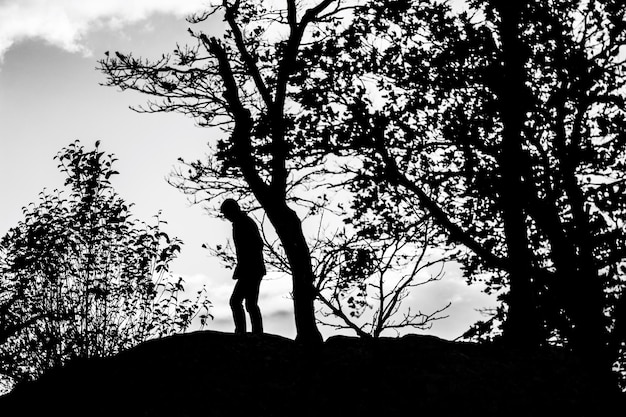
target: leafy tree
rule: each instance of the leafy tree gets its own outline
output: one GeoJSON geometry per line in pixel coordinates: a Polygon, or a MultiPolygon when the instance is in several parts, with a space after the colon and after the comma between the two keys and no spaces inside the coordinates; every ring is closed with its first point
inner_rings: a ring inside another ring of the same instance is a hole
{"type": "Polygon", "coordinates": [[[205,13],[189,18],[190,23],[199,24],[215,14],[223,17],[227,27],[225,36],[221,39],[206,36],[202,31],[189,29],[189,33],[198,43],[194,46],[177,46],[173,53],[152,61],[117,52],[101,61],[101,69],[108,77],[107,84],[141,92],[156,98],[138,110],[150,112],[176,111],[193,116],[200,126],[221,127],[225,134],[212,148],[208,160],[189,163],[189,172],[181,171],[173,181],[178,187],[200,201],[212,201],[227,194],[245,199],[252,196],[263,209],[279,237],[288,261],[293,280],[293,298],[298,339],[305,341],[321,341],[314,317],[314,278],[309,247],[304,236],[301,220],[293,204],[302,203],[309,207],[308,184],[328,169],[324,154],[307,152],[316,148],[310,145],[325,140],[317,134],[295,124],[298,111],[299,76],[306,76],[299,55],[304,46],[328,38],[344,9],[342,1],[323,0],[309,5],[291,0],[278,4],[259,1],[224,1],[205,13]]]}
{"type": "Polygon", "coordinates": [[[441,233],[469,250],[463,261],[470,278],[487,278],[491,290],[503,291],[503,336],[512,343],[533,346],[557,340],[578,351],[593,370],[607,370],[624,341],[623,325],[615,312],[624,301],[624,165],[626,137],[624,54],[626,39],[626,5],[617,1],[467,1],[453,10],[450,2],[428,1],[372,1],[367,8],[359,9],[340,40],[311,48],[304,54],[321,63],[315,83],[307,86],[309,112],[301,112],[308,123],[322,123],[336,153],[357,155],[363,163],[352,171],[360,197],[356,208],[365,209],[379,201],[381,187],[387,195],[406,194],[431,214],[441,233]]]}
{"type": "Polygon", "coordinates": [[[39,201],[24,208],[24,219],[0,240],[0,352],[2,372],[16,379],[33,378],[52,366],[57,366],[72,358],[110,355],[149,339],[184,331],[196,317],[203,324],[207,320],[209,304],[204,289],[198,292],[196,300],[182,299],[183,281],[170,273],[169,266],[180,250],[181,241],[165,234],[160,228],[162,221],[158,219],[154,226],[133,219],[128,204],[116,194],[110,182],[111,177],[117,174],[113,167],[115,158],[100,151],[98,141],[94,150],[88,151],[76,141],[62,150],[56,157],[62,172],[66,175],[65,190],[40,193],[39,201]]]}
{"type": "Polygon", "coordinates": [[[428,313],[413,310],[403,302],[416,288],[438,280],[443,276],[443,267],[447,259],[451,259],[453,254],[434,249],[428,220],[415,224],[408,224],[406,229],[395,227],[389,234],[378,229],[362,229],[349,235],[343,230],[334,234],[327,240],[318,240],[312,250],[317,280],[315,284],[321,306],[319,313],[321,322],[334,328],[354,330],[360,337],[380,337],[383,332],[430,328],[433,322],[448,317],[441,314],[451,303],[428,313]],[[431,269],[438,269],[432,274],[431,269]]]}

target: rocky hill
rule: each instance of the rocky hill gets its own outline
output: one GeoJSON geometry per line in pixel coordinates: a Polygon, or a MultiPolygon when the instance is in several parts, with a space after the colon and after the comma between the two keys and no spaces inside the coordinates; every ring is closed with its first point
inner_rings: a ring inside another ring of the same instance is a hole
{"type": "Polygon", "coordinates": [[[49,372],[38,381],[17,386],[12,393],[0,399],[0,415],[5,416],[259,416],[382,416],[417,415],[449,416],[466,414],[481,416],[601,415],[608,407],[608,398],[579,373],[575,358],[557,350],[523,353],[492,346],[450,342],[433,337],[416,335],[367,341],[346,337],[332,337],[316,348],[306,348],[291,340],[276,336],[246,336],[204,331],[170,337],[145,343],[111,358],[76,361],[63,368],[49,372]]]}

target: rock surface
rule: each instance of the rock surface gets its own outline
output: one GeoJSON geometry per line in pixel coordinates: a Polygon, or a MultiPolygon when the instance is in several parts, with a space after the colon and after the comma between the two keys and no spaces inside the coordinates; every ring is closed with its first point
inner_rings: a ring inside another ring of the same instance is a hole
{"type": "Polygon", "coordinates": [[[482,416],[601,415],[609,407],[606,396],[579,374],[575,359],[557,350],[545,350],[529,353],[506,350],[500,347],[450,342],[433,337],[416,335],[367,341],[348,337],[334,337],[315,348],[304,347],[291,340],[277,336],[246,336],[204,331],[150,341],[111,358],[76,361],[61,369],[51,371],[35,382],[18,385],[12,393],[0,399],[0,416],[169,416],[328,416],[473,415],[482,416]]]}

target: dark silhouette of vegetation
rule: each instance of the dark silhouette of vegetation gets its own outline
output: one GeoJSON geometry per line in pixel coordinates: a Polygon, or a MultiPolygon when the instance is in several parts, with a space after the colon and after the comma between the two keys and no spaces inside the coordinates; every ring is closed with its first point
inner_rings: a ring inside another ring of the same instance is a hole
{"type": "Polygon", "coordinates": [[[101,151],[97,141],[94,150],[87,150],[76,141],[59,152],[56,157],[61,171],[66,175],[65,190],[41,191],[38,201],[24,208],[24,219],[0,240],[0,373],[17,380],[33,378],[74,358],[99,357],[110,355],[149,339],[184,331],[196,317],[203,325],[209,316],[209,304],[204,289],[198,292],[196,300],[182,299],[184,288],[182,279],[170,274],[170,264],[180,250],[181,242],[161,231],[162,221],[158,217],[153,225],[140,222],[132,218],[129,205],[115,193],[110,181],[118,173],[114,169],[114,157],[101,151]]]}
{"type": "Polygon", "coordinates": [[[233,279],[237,280],[230,301],[235,327],[235,333],[246,334],[246,320],[242,305],[244,301],[251,320],[252,334],[263,334],[262,316],[258,303],[259,292],[262,279],[266,272],[265,264],[263,258],[263,242],[256,223],[242,211],[237,202],[232,199],[226,199],[221,206],[221,211],[225,218],[232,222],[233,230],[233,240],[236,252],[236,263],[233,274],[233,279]]]}
{"type": "MultiPolygon", "coordinates": [[[[433,250],[428,222],[409,225],[407,229],[397,228],[384,234],[377,226],[372,230],[359,229],[351,237],[342,232],[333,235],[327,240],[317,241],[312,253],[317,257],[314,262],[317,279],[315,283],[321,305],[319,310],[320,322],[335,329],[352,329],[361,337],[379,337],[386,334],[429,329],[434,322],[449,317],[441,314],[451,305],[450,301],[434,311],[424,312],[402,303],[415,289],[443,278],[445,261],[452,258],[452,254],[433,250]]],[[[371,227],[382,224],[373,221],[367,223],[371,227]]]]}
{"type": "Polygon", "coordinates": [[[314,279],[310,253],[297,212],[287,203],[308,200],[302,193],[305,185],[315,173],[320,162],[298,158],[293,150],[305,140],[294,123],[296,110],[291,103],[299,82],[294,76],[302,44],[308,42],[315,27],[332,25],[340,4],[331,0],[322,0],[307,8],[301,8],[295,0],[286,0],[284,9],[276,9],[262,1],[230,2],[225,0],[207,12],[189,18],[190,23],[199,24],[214,15],[222,16],[227,25],[226,34],[221,40],[190,29],[189,34],[197,40],[197,45],[190,47],[177,47],[173,54],[151,61],[116,52],[100,62],[101,70],[108,76],[106,84],[145,93],[158,98],[139,110],[151,112],[177,111],[193,116],[201,126],[220,126],[226,135],[219,140],[208,160],[191,163],[189,172],[182,172],[175,183],[178,188],[199,198],[211,200],[228,193],[242,201],[252,196],[263,209],[279,237],[288,260],[293,281],[293,299],[298,340],[306,342],[321,341],[314,314],[314,279]]]}
{"type": "Polygon", "coordinates": [[[357,213],[364,214],[404,199],[428,211],[443,237],[468,250],[462,259],[469,280],[486,280],[490,290],[500,293],[503,303],[497,312],[503,339],[516,346],[534,346],[556,343],[575,350],[604,382],[612,364],[623,355],[625,336],[619,310],[624,303],[624,261],[626,257],[624,165],[626,138],[624,51],[626,44],[626,7],[622,1],[468,1],[453,11],[451,2],[427,1],[370,1],[366,7],[357,9],[340,36],[302,52],[304,62],[319,62],[315,77],[301,88],[308,93],[298,123],[321,127],[335,153],[361,159],[348,172],[353,173],[357,213]]]}
{"type": "MultiPolygon", "coordinates": [[[[226,36],[220,41],[194,29],[189,32],[198,41],[196,46],[178,46],[173,53],[152,61],[121,53],[109,54],[100,64],[109,85],[137,91],[153,96],[155,100],[135,110],[147,112],[175,111],[192,115],[200,126],[221,127],[226,135],[213,146],[207,160],[187,163],[171,179],[172,184],[192,197],[193,202],[211,202],[227,196],[235,196],[248,206],[260,205],[276,232],[281,248],[274,239],[266,239],[269,261],[274,268],[293,276],[293,293],[298,339],[320,340],[315,321],[313,300],[317,297],[321,302],[322,315],[329,312],[361,335],[378,335],[388,327],[427,327],[437,313],[404,312],[405,317],[399,321],[392,320],[409,290],[425,277],[417,275],[434,259],[425,260],[423,251],[432,239],[419,236],[417,242],[400,241],[410,234],[405,232],[401,238],[371,232],[360,232],[354,229],[334,231],[307,240],[303,230],[303,221],[316,222],[320,216],[334,216],[339,224],[350,219],[351,212],[341,209],[329,214],[330,200],[341,183],[331,179],[334,172],[344,172],[340,167],[342,162],[334,159],[327,136],[321,135],[316,126],[298,117],[299,103],[306,99],[305,81],[314,83],[317,62],[304,59],[300,53],[313,45],[320,46],[333,39],[338,24],[353,7],[344,2],[324,0],[305,8],[290,0],[284,3],[284,9],[258,1],[224,2],[208,12],[188,19],[196,25],[215,15],[223,17],[227,25],[226,36]],[[370,275],[348,276],[342,260],[357,258],[366,252],[370,255],[370,275]],[[367,289],[377,291],[372,325],[356,322],[372,295],[367,289]],[[390,270],[398,268],[400,263],[414,270],[399,281],[392,283],[390,270]],[[389,258],[393,246],[402,246],[405,253],[389,258]],[[334,242],[335,237],[348,233],[350,242],[334,242]],[[415,246],[416,255],[407,257],[410,245],[415,246]],[[417,266],[410,263],[418,259],[426,262],[417,266]],[[371,275],[377,273],[379,279],[375,284],[371,275]],[[250,203],[252,195],[258,202],[250,203]]],[[[220,248],[214,253],[231,263],[233,254],[220,248]]],[[[419,227],[412,225],[412,232],[416,238],[419,227]]],[[[379,218],[378,229],[386,228],[379,218]]]]}
{"type": "MultiPolygon", "coordinates": [[[[454,259],[455,254],[443,245],[435,244],[428,217],[407,224],[398,214],[390,211],[372,216],[353,218],[344,210],[326,225],[324,219],[330,215],[328,211],[316,219],[318,223],[316,234],[309,238],[313,268],[316,279],[314,285],[318,301],[317,318],[320,324],[339,330],[351,330],[361,337],[367,338],[419,329],[429,329],[435,321],[448,317],[441,314],[451,303],[429,312],[416,311],[404,302],[416,288],[437,281],[444,276],[443,268],[447,260],[454,259]],[[350,225],[337,228],[342,219],[350,225]]],[[[269,264],[273,270],[289,274],[289,264],[284,254],[270,237],[269,233],[263,234],[269,264]]],[[[226,266],[232,266],[234,260],[231,249],[227,246],[212,251],[226,266]]]]}

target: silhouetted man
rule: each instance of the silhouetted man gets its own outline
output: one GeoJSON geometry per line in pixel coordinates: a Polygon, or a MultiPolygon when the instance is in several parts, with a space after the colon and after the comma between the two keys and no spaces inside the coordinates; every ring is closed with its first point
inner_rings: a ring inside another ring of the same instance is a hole
{"type": "Polygon", "coordinates": [[[233,228],[233,239],[235,247],[237,263],[233,275],[233,279],[237,280],[230,301],[235,327],[235,333],[246,333],[246,321],[243,306],[243,301],[251,319],[252,333],[257,334],[263,334],[262,316],[258,304],[259,290],[261,281],[266,272],[262,251],[263,243],[256,223],[241,210],[237,202],[232,199],[226,199],[221,206],[221,211],[225,218],[232,222],[233,228]]]}

